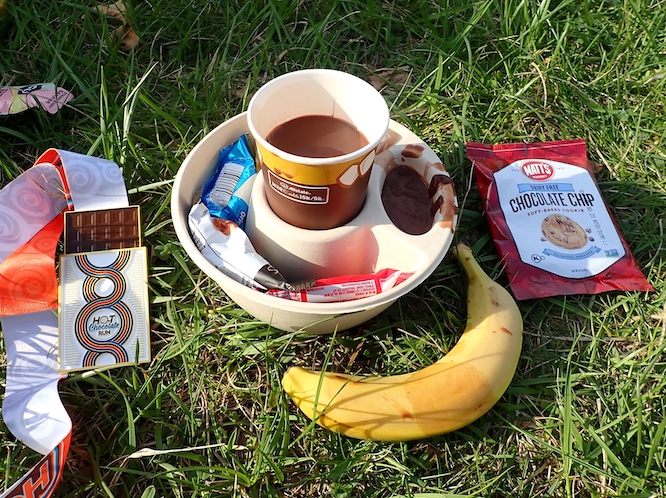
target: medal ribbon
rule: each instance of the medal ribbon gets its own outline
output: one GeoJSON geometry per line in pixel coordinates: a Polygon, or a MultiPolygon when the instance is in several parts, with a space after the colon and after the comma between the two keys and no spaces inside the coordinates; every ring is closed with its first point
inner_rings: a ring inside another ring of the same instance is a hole
{"type": "Polygon", "coordinates": [[[62,475],[71,437],[71,421],[58,395],[57,384],[64,376],[58,372],[58,283],[55,271],[55,253],[63,228],[63,212],[69,210],[94,210],[129,206],[125,184],[119,167],[111,161],[62,150],[50,149],[37,159],[35,165],[0,190],[0,318],[7,356],[6,390],[2,407],[2,417],[9,430],[22,442],[45,457],[0,497],[47,498],[52,495],[62,475]]]}

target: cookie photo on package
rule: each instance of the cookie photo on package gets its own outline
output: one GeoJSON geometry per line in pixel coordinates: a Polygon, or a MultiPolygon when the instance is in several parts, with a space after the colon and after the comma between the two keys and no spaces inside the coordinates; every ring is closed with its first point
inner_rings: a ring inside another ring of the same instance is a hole
{"type": "Polygon", "coordinates": [[[476,182],[481,195],[494,242],[505,266],[511,289],[516,299],[522,300],[560,295],[585,294],[596,294],[608,291],[653,291],[630,250],[604,200],[594,177],[593,167],[588,158],[584,139],[531,144],[513,143],[492,145],[467,142],[466,153],[474,167],[476,182]]]}

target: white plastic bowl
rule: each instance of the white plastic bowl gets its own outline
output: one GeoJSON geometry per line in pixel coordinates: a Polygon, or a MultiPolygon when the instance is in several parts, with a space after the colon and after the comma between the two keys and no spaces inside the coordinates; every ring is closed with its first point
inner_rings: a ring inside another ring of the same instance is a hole
{"type": "MultiPolygon", "coordinates": [[[[393,225],[384,210],[381,200],[381,192],[386,175],[392,164],[375,164],[372,171],[366,201],[360,214],[347,225],[329,230],[305,230],[286,224],[270,210],[264,196],[262,175],[256,175],[246,227],[246,231],[256,249],[288,278],[329,276],[381,270],[387,268],[415,272],[410,278],[393,288],[377,295],[353,301],[334,303],[313,303],[293,301],[262,293],[237,282],[220,271],[203,256],[191,239],[188,228],[188,213],[201,186],[213,173],[220,149],[232,143],[249,131],[245,112],[221,124],[203,138],[184,160],[175,178],[171,202],[172,217],[177,236],[187,253],[201,270],[217,282],[227,295],[241,307],[258,319],[284,331],[307,331],[313,333],[329,333],[354,327],[379,314],[399,298],[421,284],[438,266],[450,248],[457,216],[446,226],[435,219],[432,229],[422,235],[408,235],[393,225]]],[[[406,163],[420,161],[414,169],[434,167],[438,173],[443,173],[443,167],[432,150],[412,132],[391,120],[386,147],[398,151],[402,145],[413,144],[425,151],[419,160],[407,158],[406,163]]]]}

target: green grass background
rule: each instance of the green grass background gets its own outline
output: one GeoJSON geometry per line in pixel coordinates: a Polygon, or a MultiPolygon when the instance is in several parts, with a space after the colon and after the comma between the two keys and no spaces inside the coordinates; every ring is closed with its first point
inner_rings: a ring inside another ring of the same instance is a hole
{"type": "MultiPolygon", "coordinates": [[[[120,22],[96,15],[93,1],[12,0],[0,26],[0,86],[54,81],[77,97],[55,117],[36,110],[0,119],[0,182],[7,184],[51,146],[112,159],[123,168],[132,203],[141,205],[150,260],[151,317],[154,361],[150,365],[70,375],[61,385],[62,398],[74,422],[71,453],[58,497],[437,497],[581,497],[666,495],[665,383],[666,347],[664,220],[666,200],[664,92],[666,77],[666,4],[661,0],[552,0],[271,1],[127,0],[127,18],[141,39],[140,47],[125,53],[111,36],[120,22]],[[311,426],[279,388],[281,375],[290,364],[367,373],[403,373],[432,363],[456,342],[465,324],[466,280],[457,262],[449,256],[425,283],[367,324],[331,337],[281,333],[247,315],[189,261],[172,229],[169,206],[171,183],[186,155],[212,128],[245,109],[253,92],[269,79],[289,71],[317,67],[337,68],[363,78],[384,77],[382,88],[393,118],[419,134],[438,154],[453,177],[462,209],[456,239],[471,245],[486,272],[507,286],[463,148],[466,140],[490,142],[586,138],[591,159],[600,165],[599,183],[606,200],[655,292],[558,297],[519,303],[525,322],[524,350],[513,382],[500,402],[480,420],[457,432],[416,442],[390,444],[348,439],[311,426]]],[[[1,480],[7,487],[40,458],[0,426],[1,480]]]]}

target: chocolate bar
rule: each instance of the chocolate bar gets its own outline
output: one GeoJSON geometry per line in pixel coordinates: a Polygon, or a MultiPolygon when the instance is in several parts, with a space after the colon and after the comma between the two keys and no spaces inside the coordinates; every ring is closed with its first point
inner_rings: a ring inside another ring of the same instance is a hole
{"type": "Polygon", "coordinates": [[[140,222],[139,206],[130,206],[121,208],[102,210],[65,212],[64,245],[64,253],[70,254],[141,247],[140,222]]]}

